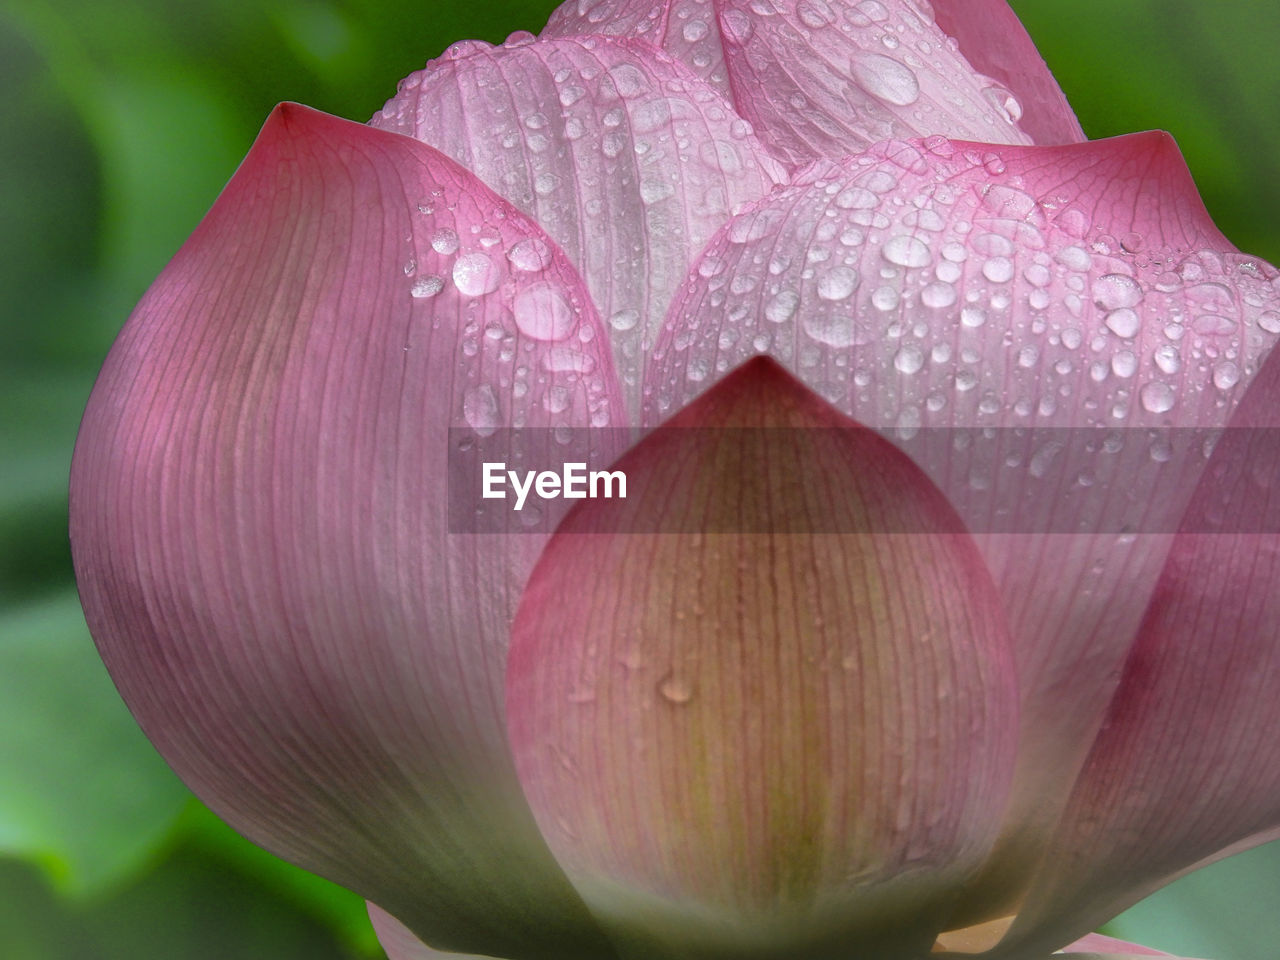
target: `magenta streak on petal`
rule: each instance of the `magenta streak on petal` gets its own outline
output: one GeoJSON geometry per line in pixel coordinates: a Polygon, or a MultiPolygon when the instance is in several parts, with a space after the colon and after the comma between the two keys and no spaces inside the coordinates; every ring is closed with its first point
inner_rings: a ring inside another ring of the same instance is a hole
{"type": "Polygon", "coordinates": [[[90,628],[120,691],[149,737],[196,793],[239,830],[275,852],[376,899],[419,932],[451,946],[517,957],[561,957],[574,948],[610,953],[543,844],[518,789],[505,744],[501,681],[509,619],[543,537],[459,536],[447,533],[446,468],[451,426],[484,434],[506,424],[545,426],[626,422],[601,324],[579,276],[557,250],[537,275],[512,271],[506,253],[523,241],[548,242],[539,228],[447,157],[416,142],[286,103],[273,113],[236,176],[127,322],[94,389],[77,442],[71,484],[71,536],[79,586],[90,628]],[[521,331],[512,310],[534,286],[554,298],[567,339],[553,344],[521,331]],[[557,415],[547,413],[550,390],[560,390],[557,415]],[[570,348],[578,361],[548,363],[570,348]]]}

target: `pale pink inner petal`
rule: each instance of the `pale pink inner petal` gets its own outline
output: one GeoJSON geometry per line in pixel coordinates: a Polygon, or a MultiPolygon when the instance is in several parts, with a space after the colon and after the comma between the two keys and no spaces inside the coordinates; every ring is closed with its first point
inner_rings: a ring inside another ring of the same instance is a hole
{"type": "MultiPolygon", "coordinates": [[[[538,222],[580,270],[603,317],[629,407],[638,410],[644,363],[671,297],[703,244],[739,207],[766,194],[785,175],[719,93],[675,61],[643,41],[593,37],[518,43],[494,48],[475,43],[456,49],[403,82],[400,92],[373,120],[373,126],[411,135],[447,153],[538,222]]],[[[534,269],[546,251],[513,249],[510,269],[534,269]]]]}
{"type": "Polygon", "coordinates": [[[961,881],[976,869],[995,835],[1013,761],[1016,692],[999,598],[982,561],[947,502],[911,461],[874,433],[852,424],[771,362],[756,359],[632,448],[616,465],[629,478],[626,501],[588,500],[566,518],[539,561],[516,618],[507,675],[508,726],[521,782],[552,850],[625,957],[675,957],[914,956],[927,952],[961,881]]]}
{"type": "MultiPolygon", "coordinates": [[[[199,796],[255,842],[384,904],[416,929],[460,948],[513,951],[526,942],[598,944],[598,934],[548,854],[518,790],[505,743],[502,677],[508,626],[525,577],[555,516],[544,517],[543,535],[483,536],[451,530],[449,468],[454,446],[514,425],[551,428],[626,422],[603,328],[580,277],[537,226],[444,155],[411,140],[286,104],[273,113],[249,156],[205,220],[138,306],[104,366],[81,427],[71,482],[71,535],[85,615],[118,687],[149,737],[199,796]],[[550,251],[540,270],[519,269],[511,254],[528,243],[550,251]]],[[[532,442],[554,446],[547,428],[532,442]]],[[[608,461],[615,450],[586,450],[608,461]]]]}
{"type": "Polygon", "coordinates": [[[774,152],[794,163],[855,153],[880,140],[940,134],[951,137],[998,143],[1030,144],[1033,137],[1019,125],[1025,107],[1008,88],[975,70],[962,49],[934,22],[928,3],[831,0],[724,0],[717,5],[734,104],[774,152]]]}
{"type": "Polygon", "coordinates": [[[626,36],[642,38],[663,49],[709,83],[727,100],[731,97],[714,0],[568,0],[553,12],[540,36],[546,38],[589,35],[626,36]]]}
{"type": "MultiPolygon", "coordinates": [[[[753,354],[769,352],[846,414],[884,431],[920,463],[973,529],[1004,596],[1015,638],[1024,707],[1020,764],[1005,850],[980,889],[1014,895],[1039,856],[1038,840],[1054,820],[1106,707],[1182,510],[1205,463],[1205,435],[1170,428],[1211,428],[1223,424],[1280,328],[1273,268],[1235,252],[1211,226],[1171,139],[1150,134],[1058,148],[1001,147],[932,140],[886,143],[861,156],[800,171],[794,183],[736,217],[709,245],[675,301],[648,373],[645,422],[654,425],[753,354]]],[[[956,919],[959,927],[1011,911],[1004,902],[969,907],[956,919]]]]}
{"type": "Polygon", "coordinates": [[[554,11],[542,36],[603,35],[641,37],[667,50],[728,97],[778,155],[795,162],[854,153],[879,139],[936,134],[995,142],[1056,144],[1084,141],[1079,124],[1028,35],[1004,0],[884,0],[571,0],[554,11]]]}

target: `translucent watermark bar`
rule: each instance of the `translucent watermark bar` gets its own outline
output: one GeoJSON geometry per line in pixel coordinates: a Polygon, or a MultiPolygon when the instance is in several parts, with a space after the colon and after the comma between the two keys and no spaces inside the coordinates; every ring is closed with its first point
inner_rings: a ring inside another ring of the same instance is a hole
{"type": "MultiPolygon", "coordinates": [[[[826,496],[841,496],[840,476],[867,466],[850,459],[859,428],[659,428],[646,432],[610,428],[500,429],[482,435],[465,427],[450,431],[448,465],[449,530],[453,533],[551,533],[572,508],[602,511],[598,527],[620,533],[689,533],[691,523],[701,523],[700,532],[891,533],[927,532],[897,520],[890,529],[832,529],[831,515],[856,516],[847,511],[804,510],[804,490],[821,488],[826,496]],[[656,455],[715,482],[706,502],[683,509],[652,508],[672,492],[646,489],[651,470],[636,471],[638,442],[656,455]],[[764,489],[792,491],[770,508],[750,492],[764,489]]],[[[956,511],[954,530],[982,534],[1059,534],[1280,533],[1280,428],[986,428],[887,428],[875,431],[912,459],[945,495],[956,511]]]]}

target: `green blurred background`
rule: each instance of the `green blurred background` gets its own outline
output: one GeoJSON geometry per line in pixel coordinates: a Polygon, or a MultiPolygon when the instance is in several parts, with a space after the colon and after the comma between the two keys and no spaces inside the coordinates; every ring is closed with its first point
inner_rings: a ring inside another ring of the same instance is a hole
{"type": "MultiPolygon", "coordinates": [[[[443,3],[436,0],[268,0],[255,4],[186,0],[0,0],[0,473],[0,956],[12,960],[352,960],[381,957],[358,899],[260,852],[226,829],[184,790],[137,732],[91,649],[76,600],[65,531],[66,475],[77,422],[100,361],[128,311],[210,205],[276,101],[295,100],[364,121],[394,92],[395,82],[460,37],[500,40],[514,29],[538,30],[554,4],[540,0],[443,3]]],[[[1266,0],[1014,0],[1092,138],[1157,127],[1174,132],[1219,226],[1240,248],[1280,263],[1280,68],[1280,6],[1266,0]]],[[[1272,845],[1191,876],[1120,918],[1112,932],[1193,956],[1230,960],[1274,960],[1280,940],[1280,849],[1272,845]]]]}

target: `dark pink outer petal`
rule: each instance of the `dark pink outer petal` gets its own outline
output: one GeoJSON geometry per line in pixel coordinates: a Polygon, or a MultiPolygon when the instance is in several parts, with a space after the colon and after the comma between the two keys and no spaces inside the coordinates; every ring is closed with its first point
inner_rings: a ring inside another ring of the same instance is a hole
{"type": "Polygon", "coordinates": [[[740,207],[767,194],[786,174],[721,95],[679,63],[644,41],[592,37],[541,41],[517,40],[496,48],[470,41],[404,81],[399,92],[372,121],[373,126],[413,136],[448,154],[539,223],[580,271],[603,318],[628,406],[638,414],[644,365],[671,299],[703,245],[740,207]]]}
{"type": "Polygon", "coordinates": [[[539,561],[516,618],[507,675],[508,723],[519,775],[545,837],[580,893],[627,958],[658,958],[917,956],[927,952],[961,881],[981,863],[999,820],[1013,758],[1015,690],[1000,602],[977,552],[939,491],[890,443],[844,418],[767,359],[747,363],[631,450],[616,464],[629,478],[626,501],[587,500],[566,518],[539,561]]]}
{"type": "Polygon", "coordinates": [[[1168,429],[1223,425],[1280,329],[1275,269],[1236,252],[1211,224],[1171,138],[1153,133],[1058,148],[996,147],[943,140],[888,142],[838,164],[816,164],[732,221],[710,244],[675,300],[649,371],[646,423],[656,424],[756,352],[769,352],[841,411],[895,439],[948,495],[978,540],[1005,599],[1015,640],[1023,698],[1022,743],[1007,836],[978,889],[998,902],[965,907],[957,927],[1011,913],[1102,720],[1177,525],[1204,464],[1203,439],[1168,429]]]}
{"type": "Polygon", "coordinates": [[[854,153],[881,139],[938,134],[988,142],[1053,144],[1083,141],[1084,136],[1062,93],[1019,22],[1004,0],[946,0],[933,4],[903,0],[569,0],[552,15],[543,36],[602,34],[646,37],[718,85],[725,78],[735,106],[776,154],[793,163],[854,153]]]}
{"type": "Polygon", "coordinates": [[[1014,926],[996,956],[1023,957],[1027,944],[1046,943],[1108,918],[1165,883],[1199,866],[1280,835],[1280,480],[1280,357],[1274,353],[1254,382],[1214,453],[1158,584],[1107,717],[1073,791],[1049,853],[1014,926]]]}
{"type": "Polygon", "coordinates": [[[997,81],[1010,91],[1021,106],[1020,127],[1039,145],[1069,144],[1084,141],[1085,136],[1061,89],[1047,67],[1031,39],[1006,0],[934,0],[933,8],[938,26],[958,43],[961,51],[977,71],[997,81]]]}
{"type": "Polygon", "coordinates": [[[512,957],[610,956],[589,918],[549,855],[521,797],[505,747],[502,677],[509,619],[542,538],[449,534],[445,475],[452,428],[484,437],[505,424],[578,425],[622,415],[601,324],[579,277],[537,227],[451,160],[419,143],[289,104],[272,114],[249,156],[201,225],[143,299],[113,348],[92,395],[78,439],[71,482],[71,533],[79,586],[91,629],[119,689],[148,735],[191,787],[236,828],[270,849],[376,900],[433,943],[512,957]],[[529,241],[552,250],[542,270],[522,270],[511,255],[529,241]]]}

